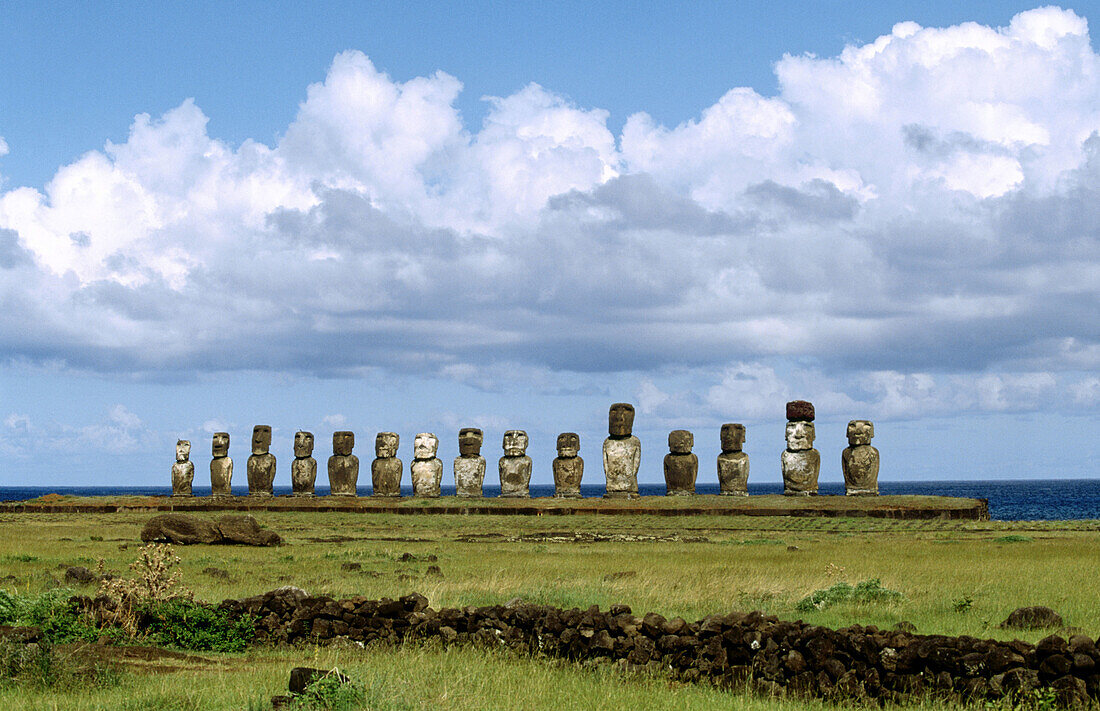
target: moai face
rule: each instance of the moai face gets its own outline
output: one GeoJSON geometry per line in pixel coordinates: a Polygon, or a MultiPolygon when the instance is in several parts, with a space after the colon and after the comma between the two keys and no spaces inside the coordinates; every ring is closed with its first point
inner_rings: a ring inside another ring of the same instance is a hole
{"type": "Polygon", "coordinates": [[[212,441],[212,455],[216,458],[227,457],[230,443],[230,437],[228,433],[224,432],[218,432],[213,434],[212,441]]]}
{"type": "Polygon", "coordinates": [[[669,433],[668,441],[670,452],[674,454],[690,454],[693,446],[693,435],[690,431],[682,430],[676,430],[669,433]]]}
{"type": "Polygon", "coordinates": [[[176,461],[179,463],[184,463],[188,461],[191,448],[191,443],[187,440],[178,440],[176,444],[176,461]]]}
{"type": "Polygon", "coordinates": [[[575,433],[561,433],[557,439],[557,448],[558,456],[564,458],[570,458],[578,456],[580,443],[579,435],[575,433]]]}
{"type": "Polygon", "coordinates": [[[252,453],[256,455],[268,454],[271,442],[271,427],[266,425],[258,425],[254,427],[252,439],[252,453]]]}
{"type": "Polygon", "coordinates": [[[503,441],[503,447],[505,456],[517,457],[523,456],[528,445],[528,436],[525,431],[517,430],[504,432],[503,441]]]}
{"type": "Polygon", "coordinates": [[[338,431],[333,433],[333,451],[335,455],[347,456],[352,454],[354,443],[354,433],[350,431],[338,431]]]}
{"type": "Polygon", "coordinates": [[[435,457],[438,449],[438,439],[433,433],[418,433],[414,440],[414,458],[423,460],[426,459],[431,459],[435,457]]]}
{"type": "Polygon", "coordinates": [[[741,424],[728,423],[721,426],[721,447],[723,451],[732,452],[742,450],[745,440],[745,427],[741,424]]]}
{"type": "Polygon", "coordinates": [[[815,429],[813,423],[800,421],[796,422],[789,422],[786,426],[786,435],[787,449],[793,451],[803,451],[812,449],[815,437],[815,429]]]}
{"type": "Polygon", "coordinates": [[[304,431],[299,431],[295,433],[294,446],[295,458],[306,458],[312,455],[314,447],[314,434],[304,431]]]}
{"type": "Polygon", "coordinates": [[[481,429],[473,428],[462,428],[459,433],[459,450],[461,456],[478,456],[483,443],[483,433],[481,429]]]}
{"type": "Polygon", "coordinates": [[[874,435],[874,429],[872,421],[862,420],[854,420],[849,422],[847,429],[847,438],[850,446],[869,445],[874,435]]]}
{"type": "Polygon", "coordinates": [[[377,458],[386,459],[396,457],[399,446],[399,435],[392,432],[381,432],[376,435],[375,449],[377,458]]]}
{"type": "Polygon", "coordinates": [[[615,403],[610,407],[609,414],[609,433],[611,436],[622,437],[630,436],[632,433],[635,411],[633,406],[627,403],[615,403]]]}

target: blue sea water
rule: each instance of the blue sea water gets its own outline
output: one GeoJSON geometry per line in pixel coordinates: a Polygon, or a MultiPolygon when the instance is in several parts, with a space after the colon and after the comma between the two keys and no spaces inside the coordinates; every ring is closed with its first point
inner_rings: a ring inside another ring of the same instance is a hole
{"type": "MultiPolygon", "coordinates": [[[[1067,520],[1100,519],[1100,479],[1076,479],[1072,480],[1027,480],[928,482],[880,482],[881,494],[934,495],[988,499],[991,517],[995,520],[1067,520]]],[[[30,499],[49,493],[83,496],[137,495],[165,495],[170,493],[170,487],[0,487],[0,501],[16,501],[30,499]]],[[[750,494],[782,494],[782,483],[749,483],[750,494]]],[[[841,496],[844,492],[843,482],[825,482],[820,485],[820,494],[841,496]]],[[[638,491],[644,496],[662,496],[665,492],[664,484],[641,484],[638,491]]],[[[534,484],[530,487],[532,496],[552,496],[554,486],[534,484]]],[[[581,486],[584,497],[600,497],[605,492],[601,485],[581,486]]],[[[699,494],[718,494],[718,483],[701,483],[696,487],[699,494]]],[[[485,496],[499,495],[499,486],[485,484],[485,496]]],[[[210,489],[196,486],[193,491],[197,495],[209,495],[210,489]]],[[[291,494],[290,488],[275,486],[276,495],[291,494]]],[[[442,495],[454,495],[454,487],[444,485],[442,495]]],[[[247,487],[234,487],[234,494],[247,495],[247,487]]],[[[327,495],[328,487],[317,486],[317,495],[327,495]]],[[[370,487],[359,487],[359,495],[369,495],[370,487]]],[[[412,495],[411,487],[404,487],[403,494],[412,495]]]]}

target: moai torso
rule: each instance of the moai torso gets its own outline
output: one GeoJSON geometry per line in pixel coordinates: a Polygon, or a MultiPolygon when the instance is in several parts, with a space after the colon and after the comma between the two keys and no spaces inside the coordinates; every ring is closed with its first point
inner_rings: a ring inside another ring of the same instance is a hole
{"type": "Polygon", "coordinates": [[[501,489],[500,497],[511,498],[530,498],[529,486],[532,470],[532,459],[524,453],[528,445],[528,437],[525,431],[514,430],[505,433],[503,439],[504,456],[499,459],[498,466],[501,489]]]}
{"type": "Polygon", "coordinates": [[[694,495],[698,469],[698,458],[691,450],[693,446],[693,434],[685,430],[675,430],[669,434],[669,443],[670,453],[664,457],[664,474],[666,482],[666,495],[694,495]]]}
{"type": "Polygon", "coordinates": [[[252,442],[252,453],[247,462],[246,470],[250,496],[268,497],[273,496],[273,483],[276,472],[276,459],[269,451],[271,439],[271,426],[259,425],[254,427],[252,442]]]}
{"type": "Polygon", "coordinates": [[[213,458],[210,465],[211,481],[211,493],[213,497],[232,497],[231,484],[233,469],[233,460],[227,455],[230,441],[229,433],[220,432],[213,435],[212,450],[213,458]]]}
{"type": "Polygon", "coordinates": [[[378,497],[397,497],[401,496],[400,488],[403,470],[403,462],[396,457],[399,446],[399,435],[392,432],[379,432],[376,437],[376,457],[371,464],[372,486],[372,495],[378,497]]]}
{"type": "Polygon", "coordinates": [[[432,433],[419,433],[414,440],[414,458],[410,467],[413,490],[414,496],[433,498],[440,496],[443,467],[442,461],[436,457],[438,446],[438,439],[432,433]]]}
{"type": "Polygon", "coordinates": [[[747,483],[749,472],[749,459],[747,454],[741,451],[745,440],[745,429],[743,425],[732,423],[722,425],[721,434],[722,453],[717,456],[717,468],[721,495],[736,496],[748,496],[747,483]]]}
{"type": "Polygon", "coordinates": [[[849,445],[842,453],[842,468],[845,481],[846,495],[878,495],[879,451],[869,444],[874,435],[873,423],[866,420],[853,420],[848,424],[847,433],[849,445]]]}
{"type": "Polygon", "coordinates": [[[606,483],[605,498],[638,498],[638,483],[637,478],[640,465],[641,447],[639,439],[631,434],[634,417],[634,407],[626,403],[616,403],[609,409],[609,436],[603,444],[603,461],[606,483]]]}
{"type": "Polygon", "coordinates": [[[295,458],[291,466],[292,492],[294,496],[303,497],[313,497],[317,470],[317,461],[311,456],[314,446],[314,435],[309,432],[300,431],[295,434],[294,446],[295,458]]]}
{"type": "Polygon", "coordinates": [[[176,446],[176,460],[171,469],[172,485],[172,496],[192,496],[192,486],[194,475],[194,465],[189,460],[191,445],[189,440],[178,440],[176,446]]]}
{"type": "Polygon", "coordinates": [[[483,496],[483,485],[486,472],[486,460],[479,454],[483,441],[483,434],[480,429],[472,428],[463,428],[459,434],[459,442],[460,456],[454,459],[453,467],[456,490],[456,496],[464,498],[475,498],[483,496]]]}
{"type": "Polygon", "coordinates": [[[781,456],[781,462],[785,495],[816,495],[818,490],[818,479],[820,468],[820,454],[813,446],[815,435],[813,420],[814,412],[812,404],[804,401],[794,401],[787,404],[787,413],[788,421],[785,434],[787,447],[781,456]]]}
{"type": "Polygon", "coordinates": [[[578,456],[580,442],[577,433],[563,433],[558,436],[557,443],[558,456],[553,462],[553,470],[556,498],[581,498],[580,488],[584,467],[584,460],[578,456]]]}
{"type": "Polygon", "coordinates": [[[354,433],[347,431],[338,431],[333,434],[333,448],[334,454],[328,459],[328,473],[330,485],[330,494],[334,496],[357,496],[357,483],[359,471],[359,459],[352,453],[354,445],[354,433]]]}

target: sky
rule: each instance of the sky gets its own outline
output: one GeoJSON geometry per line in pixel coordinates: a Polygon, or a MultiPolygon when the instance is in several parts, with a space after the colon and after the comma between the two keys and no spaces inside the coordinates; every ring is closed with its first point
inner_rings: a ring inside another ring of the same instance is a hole
{"type": "Polygon", "coordinates": [[[601,484],[600,450],[611,402],[632,401],[643,449],[641,481],[658,483],[670,429],[693,430],[702,482],[714,482],[721,423],[745,423],[752,481],[779,482],[786,400],[814,401],[823,481],[838,481],[847,420],[874,419],[882,481],[1100,477],[1100,101],[1100,58],[1088,23],[1100,21],[1099,4],[953,3],[395,3],[123,3],[109,5],[13,3],[0,4],[0,486],[168,485],[176,438],[189,438],[202,485],[213,431],[228,430],[242,483],[252,425],[271,424],[280,485],[288,485],[294,431],[314,431],[323,463],[333,430],[353,429],[367,482],[375,432],[397,431],[406,464],[416,432],[437,433],[447,484],[461,426],[483,427],[490,464],[507,428],[529,431],[535,483],[550,483],[556,434],[578,431],[589,484],[601,484]]]}

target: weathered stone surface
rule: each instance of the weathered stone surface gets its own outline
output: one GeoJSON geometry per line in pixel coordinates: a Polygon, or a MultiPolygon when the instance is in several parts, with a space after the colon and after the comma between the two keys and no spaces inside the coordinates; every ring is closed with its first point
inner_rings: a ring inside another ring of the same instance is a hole
{"type": "Polygon", "coordinates": [[[354,433],[349,431],[338,431],[333,434],[333,454],[328,461],[328,472],[330,487],[330,494],[334,496],[357,496],[357,485],[359,470],[359,459],[352,453],[354,445],[354,433]]]}
{"type": "Polygon", "coordinates": [[[439,497],[443,472],[443,462],[435,456],[438,450],[438,439],[433,433],[418,433],[414,440],[414,458],[410,467],[413,491],[414,496],[432,498],[439,497]]]}
{"type": "Polygon", "coordinates": [[[666,495],[694,495],[695,487],[698,471],[698,457],[692,452],[693,442],[693,436],[691,432],[684,430],[674,430],[669,435],[668,440],[670,452],[664,459],[664,475],[666,483],[666,495]]]}
{"type": "Polygon", "coordinates": [[[456,489],[456,496],[464,498],[479,498],[483,496],[483,487],[486,470],[486,460],[479,454],[484,440],[482,430],[475,428],[462,428],[459,433],[459,446],[460,456],[454,459],[453,467],[456,489]]]}
{"type": "Polygon", "coordinates": [[[845,481],[846,495],[878,495],[879,451],[869,444],[874,435],[873,423],[866,420],[852,420],[847,426],[847,437],[850,445],[842,451],[842,469],[845,481]]]}
{"type": "Polygon", "coordinates": [[[555,484],[555,498],[581,498],[580,486],[583,476],[584,462],[582,458],[578,456],[580,444],[579,434],[571,433],[560,433],[557,439],[557,448],[558,456],[553,462],[553,472],[555,484]]]}
{"type": "Polygon", "coordinates": [[[247,462],[246,470],[249,489],[249,495],[264,497],[273,495],[273,484],[276,473],[276,457],[269,452],[271,440],[271,427],[267,425],[256,425],[254,429],[252,439],[252,453],[247,462]]]}
{"type": "Polygon", "coordinates": [[[737,423],[727,423],[722,425],[720,435],[722,453],[717,456],[717,470],[720,487],[720,494],[728,496],[748,496],[747,484],[749,473],[749,457],[742,450],[746,437],[746,431],[744,425],[737,423]]]}
{"type": "Polygon", "coordinates": [[[813,422],[815,418],[815,412],[813,404],[808,401],[800,400],[791,401],[786,404],[786,419],[789,421],[798,421],[813,422]]]}
{"type": "Polygon", "coordinates": [[[786,429],[787,449],[781,454],[781,462],[784,485],[784,495],[815,495],[818,490],[818,478],[820,470],[820,454],[813,446],[815,436],[814,425],[807,421],[792,421],[787,424],[786,429]]]}
{"type": "Polygon", "coordinates": [[[222,542],[259,546],[273,546],[281,544],[281,537],[275,532],[262,528],[252,515],[223,515],[216,520],[217,529],[221,536],[222,542]]]}
{"type": "Polygon", "coordinates": [[[403,462],[396,457],[400,441],[398,433],[390,432],[379,432],[376,436],[375,446],[376,456],[371,465],[372,481],[372,496],[379,497],[397,497],[401,496],[400,486],[403,473],[403,462]]]}
{"type": "Polygon", "coordinates": [[[639,498],[637,476],[640,467],[641,449],[640,441],[632,433],[635,412],[633,406],[627,403],[614,403],[609,410],[609,436],[605,441],[603,447],[603,461],[606,484],[605,498],[639,498]]]}
{"type": "Polygon", "coordinates": [[[505,431],[502,444],[504,452],[498,463],[501,491],[500,496],[506,498],[529,498],[529,484],[532,471],[532,459],[525,454],[529,442],[527,432],[520,430],[505,431]]]}
{"type": "Polygon", "coordinates": [[[460,456],[467,456],[471,457],[480,455],[480,451],[483,444],[483,433],[481,429],[475,428],[462,428],[459,433],[459,446],[460,456]]]}
{"type": "Polygon", "coordinates": [[[314,436],[311,432],[299,431],[295,433],[294,448],[295,457],[291,467],[292,492],[294,496],[307,497],[313,497],[317,472],[317,462],[312,456],[314,445],[314,436]]]}
{"type": "Polygon", "coordinates": [[[207,519],[192,515],[177,513],[170,513],[155,516],[148,520],[141,531],[141,541],[146,542],[166,542],[184,545],[195,544],[209,544],[219,542],[222,537],[217,526],[207,519]]]}
{"type": "Polygon", "coordinates": [[[1064,623],[1062,617],[1049,607],[1041,606],[1030,606],[1016,609],[999,625],[1003,629],[1037,629],[1062,627],[1064,623]]]}
{"type": "Polygon", "coordinates": [[[190,441],[181,439],[176,442],[176,460],[171,469],[172,497],[185,497],[192,496],[192,487],[194,475],[194,464],[189,459],[191,445],[190,441]]]}
{"type": "Polygon", "coordinates": [[[231,485],[233,469],[233,461],[228,455],[230,440],[229,434],[225,432],[213,433],[212,440],[212,454],[213,458],[210,465],[212,496],[220,498],[232,496],[231,485]]]}

